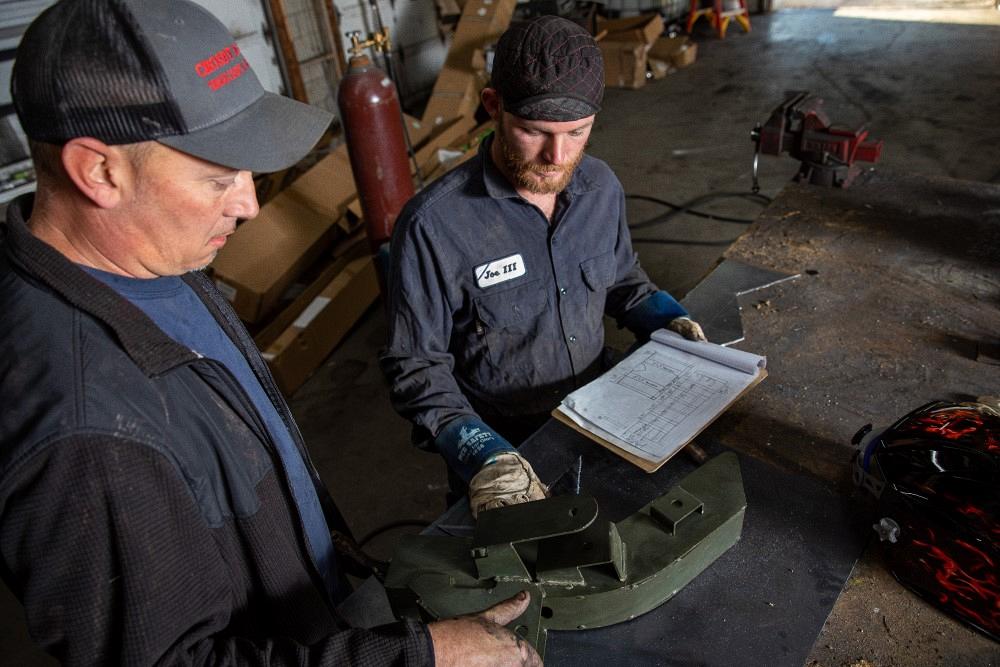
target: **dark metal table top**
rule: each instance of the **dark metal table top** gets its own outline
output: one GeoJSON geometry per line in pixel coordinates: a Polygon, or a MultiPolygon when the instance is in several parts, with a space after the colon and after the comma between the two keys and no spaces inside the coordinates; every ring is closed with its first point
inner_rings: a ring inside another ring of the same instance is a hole
{"type": "MultiPolygon", "coordinates": [[[[736,346],[768,357],[769,377],[702,433],[697,441],[711,453],[731,449],[740,453],[748,504],[742,540],[667,604],[633,621],[602,629],[551,635],[546,664],[711,665],[754,664],[802,666],[867,538],[866,524],[850,494],[850,438],[865,422],[885,423],[934,398],[966,399],[1000,392],[1000,371],[994,354],[1000,331],[1000,186],[902,174],[879,174],[847,191],[790,184],[725,254],[725,258],[801,277],[740,297],[745,340],[736,346]]],[[[651,476],[552,420],[521,447],[543,480],[551,484],[583,458],[582,492],[596,497],[610,520],[619,521],[669,488],[694,466],[681,454],[651,476]]],[[[436,523],[454,528],[470,521],[466,509],[456,506],[436,523]]]]}
{"type": "Polygon", "coordinates": [[[794,471],[801,471],[845,488],[850,482],[845,460],[852,434],[865,423],[886,424],[932,399],[967,399],[1000,392],[1000,368],[988,360],[1000,337],[1000,186],[907,174],[878,174],[868,182],[844,191],[791,183],[724,255],[728,258],[803,277],[755,293],[741,304],[746,341],[736,346],[768,356],[769,378],[714,424],[709,433],[725,444],[794,471]]]}

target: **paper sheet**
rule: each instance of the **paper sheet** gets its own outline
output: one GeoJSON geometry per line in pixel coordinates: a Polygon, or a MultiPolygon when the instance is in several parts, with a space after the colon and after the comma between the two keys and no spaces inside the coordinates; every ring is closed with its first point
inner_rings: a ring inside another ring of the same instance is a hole
{"type": "Polygon", "coordinates": [[[558,409],[580,426],[630,453],[653,462],[668,458],[686,444],[759,377],[766,365],[765,357],[713,344],[687,341],[673,332],[662,330],[654,333],[650,341],[596,380],[566,397],[558,409]]]}

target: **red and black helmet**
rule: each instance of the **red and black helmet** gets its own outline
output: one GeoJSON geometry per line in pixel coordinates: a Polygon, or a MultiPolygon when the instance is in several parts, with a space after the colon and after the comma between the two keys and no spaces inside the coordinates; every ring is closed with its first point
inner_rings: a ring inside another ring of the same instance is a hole
{"type": "Polygon", "coordinates": [[[859,431],[852,441],[858,449],[854,463],[855,481],[879,496],[880,520],[874,527],[884,542],[888,568],[901,583],[940,608],[1000,642],[1000,413],[985,404],[934,402],[918,408],[883,431],[872,431],[870,424],[859,431]]]}

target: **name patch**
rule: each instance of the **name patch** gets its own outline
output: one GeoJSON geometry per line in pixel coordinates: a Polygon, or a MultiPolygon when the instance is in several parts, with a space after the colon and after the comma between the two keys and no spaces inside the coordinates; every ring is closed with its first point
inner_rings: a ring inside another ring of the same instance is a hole
{"type": "Polygon", "coordinates": [[[481,288],[489,287],[521,276],[526,273],[521,254],[515,254],[510,256],[477,266],[474,270],[477,286],[481,288]]]}

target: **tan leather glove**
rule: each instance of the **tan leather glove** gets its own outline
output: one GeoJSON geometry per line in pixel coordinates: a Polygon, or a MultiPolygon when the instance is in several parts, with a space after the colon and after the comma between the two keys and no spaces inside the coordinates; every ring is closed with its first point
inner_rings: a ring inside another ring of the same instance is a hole
{"type": "Polygon", "coordinates": [[[515,452],[507,452],[498,455],[485,464],[471,480],[469,484],[469,500],[473,516],[477,517],[480,512],[495,508],[544,499],[547,494],[547,489],[537,477],[528,461],[515,452]]]}
{"type": "Polygon", "coordinates": [[[686,339],[694,341],[708,341],[701,327],[698,323],[687,317],[676,317],[667,324],[667,328],[682,336],[686,339]]]}

